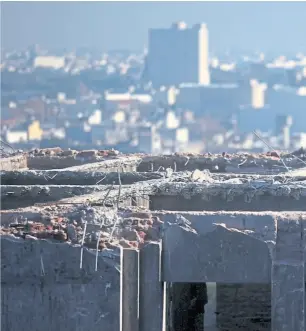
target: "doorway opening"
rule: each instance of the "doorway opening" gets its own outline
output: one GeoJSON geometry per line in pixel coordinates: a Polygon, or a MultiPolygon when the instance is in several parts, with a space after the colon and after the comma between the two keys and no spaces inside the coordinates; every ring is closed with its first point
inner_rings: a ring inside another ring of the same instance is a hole
{"type": "Polygon", "coordinates": [[[258,331],[271,331],[271,284],[234,284],[212,283],[167,283],[166,326],[166,331],[239,331],[243,330],[258,331]]]}
{"type": "Polygon", "coordinates": [[[216,331],[216,283],[169,283],[167,287],[168,291],[167,327],[166,331],[188,331],[192,330],[197,331],[216,331]]]}

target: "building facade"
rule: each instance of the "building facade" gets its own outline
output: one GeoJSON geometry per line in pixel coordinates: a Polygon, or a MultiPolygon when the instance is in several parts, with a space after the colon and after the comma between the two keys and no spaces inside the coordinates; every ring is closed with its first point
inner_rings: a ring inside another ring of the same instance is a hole
{"type": "Polygon", "coordinates": [[[171,28],[155,29],[149,30],[149,40],[147,62],[148,76],[154,86],[175,86],[181,83],[196,83],[206,85],[210,83],[209,65],[208,56],[208,31],[205,24],[198,24],[188,28],[185,23],[181,22],[172,24],[171,28]]]}

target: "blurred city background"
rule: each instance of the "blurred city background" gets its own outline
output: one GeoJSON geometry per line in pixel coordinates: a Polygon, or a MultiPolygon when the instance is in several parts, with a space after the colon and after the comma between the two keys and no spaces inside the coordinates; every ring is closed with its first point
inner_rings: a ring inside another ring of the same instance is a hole
{"type": "Polygon", "coordinates": [[[123,152],[141,152],[155,154],[181,152],[195,153],[216,152],[264,152],[273,148],[279,150],[295,150],[306,146],[306,3],[290,2],[199,3],[157,2],[94,2],[1,2],[1,140],[16,149],[25,150],[58,146],[77,150],[114,148],[123,152]]]}

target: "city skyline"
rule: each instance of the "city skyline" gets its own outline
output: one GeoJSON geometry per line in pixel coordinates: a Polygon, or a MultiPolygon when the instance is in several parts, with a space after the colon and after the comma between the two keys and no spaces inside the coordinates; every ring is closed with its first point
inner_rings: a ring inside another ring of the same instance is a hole
{"type": "Polygon", "coordinates": [[[168,27],[172,22],[182,20],[191,25],[200,22],[207,23],[210,35],[210,47],[212,51],[221,52],[230,49],[235,51],[256,50],[265,52],[282,53],[294,53],[306,51],[306,47],[303,43],[303,33],[306,29],[306,3],[300,2],[198,2],[191,3],[175,2],[93,2],[89,3],[79,2],[1,2],[2,13],[1,32],[2,48],[20,49],[36,43],[51,49],[84,47],[101,51],[107,51],[116,49],[141,50],[147,45],[148,29],[153,28],[168,27]]]}

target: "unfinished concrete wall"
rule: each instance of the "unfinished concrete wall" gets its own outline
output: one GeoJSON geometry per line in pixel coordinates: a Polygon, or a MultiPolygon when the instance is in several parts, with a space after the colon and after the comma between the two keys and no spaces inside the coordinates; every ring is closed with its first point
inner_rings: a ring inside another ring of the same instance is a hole
{"type": "Polygon", "coordinates": [[[12,237],[1,237],[1,244],[2,295],[1,306],[2,313],[1,330],[20,331],[58,331],[62,330],[69,331],[102,331],[119,331],[120,311],[120,291],[119,258],[118,253],[109,250],[99,254],[97,271],[95,271],[95,254],[85,249],[84,251],[82,268],[80,268],[80,247],[74,247],[66,243],[53,243],[43,240],[25,240],[12,237]]]}
{"type": "Polygon", "coordinates": [[[22,155],[18,155],[4,158],[1,158],[0,163],[0,171],[11,171],[19,169],[26,169],[28,165],[27,164],[27,156],[23,154],[22,155]]]}
{"type": "Polygon", "coordinates": [[[166,228],[163,239],[164,254],[163,257],[163,276],[165,281],[178,282],[197,282],[242,283],[268,283],[271,278],[271,257],[267,243],[254,237],[232,228],[227,228],[226,225],[213,225],[213,220],[211,220],[210,229],[206,223],[206,230],[203,226],[202,232],[198,232],[187,223],[170,225],[166,228]]]}
{"type": "Polygon", "coordinates": [[[241,330],[264,331],[293,330],[304,331],[305,312],[304,307],[305,301],[305,258],[304,254],[305,248],[305,226],[304,221],[305,213],[205,213],[188,213],[178,214],[165,212],[159,216],[166,222],[164,237],[164,253],[163,258],[164,280],[171,282],[217,282],[217,319],[216,323],[219,331],[234,331],[241,330]]]}

